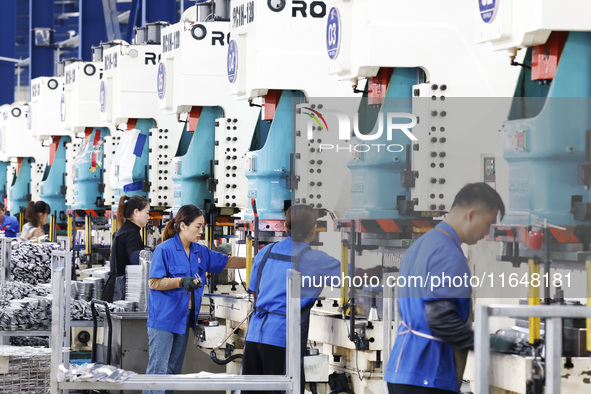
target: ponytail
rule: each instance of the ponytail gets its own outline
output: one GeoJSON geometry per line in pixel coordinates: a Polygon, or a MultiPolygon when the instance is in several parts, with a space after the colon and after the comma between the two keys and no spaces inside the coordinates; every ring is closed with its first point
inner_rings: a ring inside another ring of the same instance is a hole
{"type": "Polygon", "coordinates": [[[25,216],[31,225],[35,227],[39,227],[41,223],[40,219],[40,215],[46,214],[50,214],[51,210],[49,205],[43,201],[39,201],[35,202],[31,201],[28,204],[25,211],[25,216]]]}
{"type": "Polygon", "coordinates": [[[140,195],[134,195],[130,197],[122,195],[119,201],[117,212],[117,225],[119,229],[124,224],[125,220],[131,218],[135,209],[142,210],[147,206],[149,202],[148,199],[140,195]]]}
{"type": "Polygon", "coordinates": [[[162,234],[162,243],[168,239],[173,238],[176,234],[180,232],[180,224],[183,223],[188,226],[189,225],[198,218],[204,216],[203,212],[199,208],[194,205],[185,205],[181,207],[173,219],[168,222],[165,227],[162,234]]]}
{"type": "Polygon", "coordinates": [[[161,243],[168,239],[174,237],[177,232],[175,229],[175,222],[173,217],[166,225],[162,233],[161,243]]]}
{"type": "Polygon", "coordinates": [[[117,215],[117,228],[122,228],[120,227],[124,224],[125,218],[124,214],[125,210],[125,201],[129,199],[126,195],[122,195],[120,199],[118,204],[117,215]]]}

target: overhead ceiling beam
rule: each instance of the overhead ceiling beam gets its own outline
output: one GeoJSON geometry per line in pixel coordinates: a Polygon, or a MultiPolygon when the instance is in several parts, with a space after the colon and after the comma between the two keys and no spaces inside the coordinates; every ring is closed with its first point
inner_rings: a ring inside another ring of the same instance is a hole
{"type": "Polygon", "coordinates": [[[119,22],[117,10],[117,4],[116,0],[102,0],[104,16],[105,23],[108,40],[112,41],[116,39],[121,39],[121,32],[119,26],[119,22]]]}
{"type": "Polygon", "coordinates": [[[30,60],[29,75],[29,81],[37,77],[54,75],[54,50],[53,46],[54,20],[54,0],[29,0],[29,29],[31,33],[29,41],[29,56],[30,60]]]}
{"type": "MultiPolygon", "coordinates": [[[[92,46],[98,46],[101,41],[105,42],[110,40],[109,35],[109,23],[112,22],[111,15],[107,16],[104,6],[104,2],[100,2],[95,0],[79,0],[79,7],[80,13],[78,21],[78,37],[79,41],[78,46],[78,58],[87,61],[92,61],[92,46]]],[[[110,27],[115,31],[112,34],[118,33],[120,38],[119,21],[116,19],[115,25],[110,27]]],[[[75,36],[69,40],[75,39],[75,36]]]]}

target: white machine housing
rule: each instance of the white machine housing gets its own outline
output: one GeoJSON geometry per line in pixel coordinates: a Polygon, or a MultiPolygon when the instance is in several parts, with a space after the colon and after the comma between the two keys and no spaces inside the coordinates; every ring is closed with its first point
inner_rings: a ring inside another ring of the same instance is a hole
{"type": "MultiPolygon", "coordinates": [[[[235,41],[236,49],[235,55],[236,61],[235,80],[230,85],[230,92],[239,99],[251,99],[266,95],[269,90],[296,90],[304,92],[308,100],[329,97],[360,97],[353,90],[351,84],[337,81],[326,76],[329,60],[324,53],[323,44],[318,38],[324,35],[327,8],[323,2],[306,3],[290,0],[274,2],[236,0],[231,2],[231,39],[235,41]],[[283,8],[271,9],[281,3],[283,8]]],[[[326,180],[330,172],[325,170],[321,182],[325,187],[318,187],[318,179],[314,178],[315,186],[310,186],[308,141],[305,137],[296,140],[295,174],[299,177],[295,194],[296,201],[307,201],[309,194],[322,197],[308,202],[332,211],[344,214],[349,205],[348,192],[351,177],[344,177],[338,185],[326,180]],[[338,199],[338,190],[344,190],[347,197],[343,199],[338,199]],[[330,185],[337,189],[329,189],[330,185]],[[297,159],[299,153],[302,159],[297,159]]],[[[347,155],[335,155],[330,168],[346,168],[347,155]]],[[[247,152],[244,163],[255,162],[256,152],[247,152]]]]}
{"type": "MultiPolygon", "coordinates": [[[[101,120],[101,116],[99,99],[100,79],[103,65],[99,62],[90,62],[76,61],[69,64],[65,65],[64,75],[64,89],[63,93],[59,99],[61,104],[60,109],[61,128],[69,130],[76,134],[84,132],[86,127],[107,127],[107,123],[101,120]]],[[[111,133],[116,129],[110,126],[111,133]]]]}
{"type": "MultiPolygon", "coordinates": [[[[0,148],[1,152],[0,156],[11,162],[7,170],[7,186],[11,185],[18,168],[18,159],[23,158],[22,165],[29,165],[31,168],[31,187],[30,191],[32,200],[39,200],[39,184],[42,180],[45,167],[49,157],[49,147],[43,146],[42,142],[34,138],[29,127],[29,117],[28,113],[29,105],[22,103],[17,103],[10,105],[5,105],[0,108],[0,116],[2,120],[0,123],[0,148]]],[[[8,187],[8,193],[12,192],[8,187]]]]}
{"type": "Polygon", "coordinates": [[[219,182],[214,195],[217,206],[245,208],[249,205],[248,195],[237,191],[248,189],[248,182],[245,173],[243,154],[248,150],[260,111],[258,107],[250,107],[247,102],[235,100],[230,94],[225,69],[229,30],[229,22],[202,22],[185,20],[162,29],[163,52],[158,74],[158,95],[160,106],[166,113],[180,115],[191,111],[192,107],[220,106],[224,112],[224,117],[216,119],[215,140],[216,140],[214,173],[219,182]],[[227,159],[228,151],[232,156],[239,154],[237,159],[227,159]]]}
{"type": "MultiPolygon", "coordinates": [[[[56,76],[54,77],[41,77],[33,79],[31,83],[31,100],[29,104],[28,121],[28,127],[30,127],[33,137],[39,140],[39,144],[50,143],[52,136],[66,136],[71,135],[71,132],[64,130],[61,126],[60,112],[62,111],[62,105],[63,89],[65,78],[56,76]]],[[[31,164],[31,174],[32,184],[31,197],[34,201],[40,199],[40,183],[42,180],[47,162],[36,162],[31,164]]]]}
{"type": "Polygon", "coordinates": [[[588,16],[591,12],[591,4],[584,0],[566,0],[558,2],[554,0],[486,0],[474,2],[473,17],[475,29],[474,39],[479,43],[488,43],[496,50],[508,50],[510,54],[514,55],[517,49],[544,44],[552,31],[591,31],[591,20],[588,16]]]}
{"type": "Polygon", "coordinates": [[[305,3],[302,11],[302,1],[289,0],[273,2],[246,0],[233,0],[231,4],[231,40],[235,40],[237,61],[236,78],[230,86],[231,93],[240,99],[251,99],[265,95],[269,89],[280,90],[299,90],[304,92],[307,97],[353,97],[354,93],[350,84],[338,83],[325,76],[329,58],[325,55],[324,44],[318,37],[323,37],[326,27],[326,13],[328,9],[323,2],[305,3]],[[272,10],[273,4],[284,4],[280,10],[272,10]]]}
{"type": "MultiPolygon", "coordinates": [[[[156,83],[158,59],[161,55],[162,45],[131,45],[124,43],[120,43],[112,47],[104,49],[103,58],[103,77],[100,82],[99,97],[101,116],[101,120],[112,126],[116,126],[131,119],[152,119],[156,121],[157,128],[151,129],[151,133],[167,130],[168,144],[157,149],[153,149],[150,158],[151,168],[149,173],[151,205],[170,205],[173,200],[173,183],[170,176],[157,176],[160,171],[170,171],[170,161],[174,156],[182,130],[182,124],[178,123],[175,115],[165,115],[159,108],[156,83]],[[163,156],[158,160],[152,156],[156,153],[163,156]]],[[[112,163],[108,159],[109,144],[116,140],[108,137],[105,141],[105,157],[106,183],[105,201],[107,205],[112,204],[108,190],[112,190],[108,180],[112,163]]],[[[155,140],[153,135],[149,141],[155,140]]]]}
{"type": "MultiPolygon", "coordinates": [[[[108,127],[111,137],[107,137],[111,143],[104,142],[104,152],[103,168],[105,180],[108,175],[112,158],[107,159],[107,151],[116,150],[117,144],[113,145],[112,141],[118,141],[117,137],[121,135],[121,131],[101,120],[100,104],[99,99],[101,75],[103,71],[103,63],[98,61],[89,62],[77,61],[65,65],[64,74],[64,90],[60,100],[61,104],[60,113],[61,127],[65,130],[71,131],[73,135],[83,135],[87,127],[108,127]]],[[[83,141],[83,138],[74,138],[66,147],[66,167],[69,171],[72,167],[83,141]]],[[[74,192],[73,177],[66,177],[66,205],[72,205],[74,201],[74,192]]],[[[114,197],[113,189],[109,187],[109,182],[105,182],[105,188],[104,197],[108,205],[112,205],[114,197]]]]}
{"type": "Polygon", "coordinates": [[[61,100],[64,83],[64,77],[53,76],[55,77],[42,77],[36,78],[31,81],[31,100],[29,104],[29,125],[31,129],[33,137],[37,138],[42,141],[50,138],[53,136],[60,136],[69,135],[69,133],[62,129],[61,125],[60,116],[61,100]]]}
{"type": "Polygon", "coordinates": [[[23,157],[32,157],[38,163],[46,163],[49,156],[49,152],[48,148],[43,146],[41,142],[37,141],[34,137],[28,125],[28,104],[22,103],[15,103],[11,105],[4,105],[0,108],[1,116],[3,120],[0,124],[0,151],[7,159],[23,157]]]}
{"type": "MultiPolygon", "coordinates": [[[[473,43],[474,28],[471,7],[453,7],[446,3],[429,0],[405,2],[357,0],[353,1],[334,1],[328,7],[337,9],[340,16],[340,35],[336,38],[340,43],[338,53],[330,62],[329,72],[337,78],[357,85],[360,80],[376,76],[380,68],[420,67],[426,73],[426,82],[413,85],[413,115],[421,120],[411,131],[418,141],[413,143],[412,170],[419,171],[416,186],[412,189],[412,197],[418,204],[413,208],[418,211],[449,211],[456,192],[468,182],[483,181],[483,162],[494,157],[497,173],[509,170],[502,156],[502,138],[498,131],[507,115],[511,100],[495,103],[504,107],[493,111],[496,116],[480,122],[471,129],[467,125],[473,112],[457,111],[459,98],[477,99],[483,104],[489,97],[512,97],[519,71],[517,67],[507,67],[509,59],[501,53],[494,53],[479,45],[473,43]],[[455,59],[447,62],[440,59],[455,59]]],[[[508,191],[499,186],[501,196],[508,197],[508,191]]],[[[324,38],[324,55],[329,59],[324,38]]]]}

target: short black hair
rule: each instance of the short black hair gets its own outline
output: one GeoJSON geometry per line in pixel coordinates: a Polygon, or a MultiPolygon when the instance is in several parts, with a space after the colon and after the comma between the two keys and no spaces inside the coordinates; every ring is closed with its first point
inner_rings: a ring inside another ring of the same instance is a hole
{"type": "Polygon", "coordinates": [[[502,199],[495,189],[494,189],[489,185],[483,182],[466,184],[456,195],[452,207],[457,206],[465,207],[479,202],[485,204],[490,210],[497,209],[499,210],[502,219],[505,213],[505,207],[502,199]]]}
{"type": "Polygon", "coordinates": [[[286,212],[286,225],[288,233],[292,238],[293,241],[302,243],[309,234],[316,224],[316,214],[313,208],[306,204],[293,204],[286,212]]]}
{"type": "Polygon", "coordinates": [[[5,206],[3,202],[1,200],[0,202],[0,210],[5,210],[5,206]]]}

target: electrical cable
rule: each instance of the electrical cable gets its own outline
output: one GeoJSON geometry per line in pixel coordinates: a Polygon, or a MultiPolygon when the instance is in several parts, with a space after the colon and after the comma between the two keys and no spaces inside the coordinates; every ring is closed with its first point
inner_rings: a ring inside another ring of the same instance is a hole
{"type": "Polygon", "coordinates": [[[243,354],[236,354],[229,357],[223,360],[219,360],[215,351],[216,350],[212,350],[210,354],[212,361],[218,365],[225,365],[232,361],[236,360],[237,359],[243,359],[243,354]]]}

